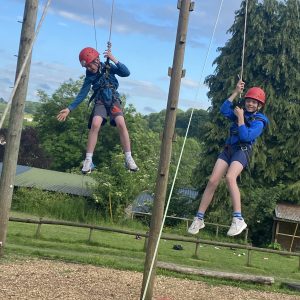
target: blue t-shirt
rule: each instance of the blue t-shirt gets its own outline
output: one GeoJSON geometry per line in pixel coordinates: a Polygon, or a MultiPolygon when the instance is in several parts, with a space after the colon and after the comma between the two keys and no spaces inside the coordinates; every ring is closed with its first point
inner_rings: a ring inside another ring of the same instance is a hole
{"type": "Polygon", "coordinates": [[[230,136],[226,140],[226,144],[231,145],[240,143],[253,144],[258,137],[262,134],[264,128],[269,122],[268,118],[263,114],[259,112],[249,112],[245,110],[244,111],[245,124],[238,126],[237,119],[236,115],[234,114],[234,110],[232,106],[232,102],[228,100],[225,100],[220,109],[221,113],[226,117],[233,121],[232,125],[230,127],[230,136]]]}

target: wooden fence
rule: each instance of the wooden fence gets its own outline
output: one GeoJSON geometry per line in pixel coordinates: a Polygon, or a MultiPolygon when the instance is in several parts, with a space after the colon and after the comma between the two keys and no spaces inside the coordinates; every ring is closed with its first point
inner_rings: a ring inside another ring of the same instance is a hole
{"type": "MultiPolygon", "coordinates": [[[[220,242],[201,239],[185,237],[174,237],[167,235],[163,234],[161,238],[165,240],[169,240],[173,241],[195,243],[195,256],[199,258],[199,248],[200,244],[203,244],[217,246],[228,248],[232,248],[243,249],[247,251],[246,260],[246,266],[251,266],[251,256],[254,251],[260,252],[271,253],[286,256],[294,256],[299,257],[298,270],[300,270],[300,253],[296,252],[281,251],[264,248],[255,247],[245,244],[239,244],[220,242]]],[[[55,225],[71,226],[72,227],[85,228],[89,229],[88,243],[92,238],[92,232],[95,230],[99,230],[124,234],[136,236],[140,236],[145,237],[144,251],[146,249],[149,235],[148,236],[148,232],[145,233],[107,227],[64,221],[45,220],[41,218],[39,220],[10,217],[8,221],[37,224],[37,227],[35,235],[36,239],[40,237],[42,224],[55,225]]]]}

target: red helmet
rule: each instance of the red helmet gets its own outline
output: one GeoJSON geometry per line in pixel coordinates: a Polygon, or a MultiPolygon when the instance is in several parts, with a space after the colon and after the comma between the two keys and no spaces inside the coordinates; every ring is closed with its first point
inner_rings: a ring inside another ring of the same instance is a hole
{"type": "Polygon", "coordinates": [[[265,93],[261,88],[257,87],[253,87],[249,89],[245,95],[245,98],[251,98],[256,100],[262,104],[263,105],[265,104],[266,100],[265,93]]]}
{"type": "Polygon", "coordinates": [[[87,48],[82,49],[80,53],[79,54],[79,60],[82,66],[84,67],[89,64],[97,58],[99,57],[99,55],[98,51],[93,48],[89,47],[85,47],[87,48]]]}

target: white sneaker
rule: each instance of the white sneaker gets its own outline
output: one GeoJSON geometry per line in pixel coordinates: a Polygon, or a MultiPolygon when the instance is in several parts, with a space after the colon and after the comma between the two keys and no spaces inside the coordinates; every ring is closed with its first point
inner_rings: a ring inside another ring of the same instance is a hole
{"type": "Polygon", "coordinates": [[[192,234],[196,234],[200,231],[199,230],[205,227],[204,221],[202,218],[202,220],[196,217],[195,217],[193,222],[189,228],[188,231],[188,233],[192,234]]]}
{"type": "Polygon", "coordinates": [[[83,163],[83,165],[82,170],[81,170],[83,174],[91,173],[94,169],[95,168],[93,163],[91,159],[85,159],[83,163]]]}
{"type": "Polygon", "coordinates": [[[139,170],[139,169],[134,160],[132,157],[130,157],[126,159],[125,162],[125,167],[129,170],[135,172],[139,170]]]}
{"type": "Polygon", "coordinates": [[[239,234],[245,229],[246,229],[247,225],[243,218],[242,220],[236,217],[233,217],[231,226],[227,233],[228,236],[235,236],[239,234]]]}

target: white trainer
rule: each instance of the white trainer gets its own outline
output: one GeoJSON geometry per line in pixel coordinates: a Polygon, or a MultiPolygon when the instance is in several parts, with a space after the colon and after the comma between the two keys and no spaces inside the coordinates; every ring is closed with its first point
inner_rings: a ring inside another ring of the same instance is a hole
{"type": "Polygon", "coordinates": [[[233,217],[231,226],[227,233],[228,236],[235,236],[239,234],[245,229],[247,228],[247,224],[245,222],[243,218],[242,220],[236,217],[233,217]]]}
{"type": "Polygon", "coordinates": [[[188,233],[192,234],[196,234],[200,231],[199,230],[205,227],[204,221],[202,218],[202,220],[197,217],[194,217],[194,220],[190,227],[189,226],[188,233]]]}
{"type": "Polygon", "coordinates": [[[130,157],[126,159],[125,162],[125,167],[129,170],[133,172],[135,172],[139,170],[139,169],[134,160],[132,157],[130,157]]]}
{"type": "Polygon", "coordinates": [[[83,165],[82,170],[81,170],[83,174],[91,173],[94,169],[95,168],[93,163],[91,159],[85,159],[83,163],[83,165]]]}

